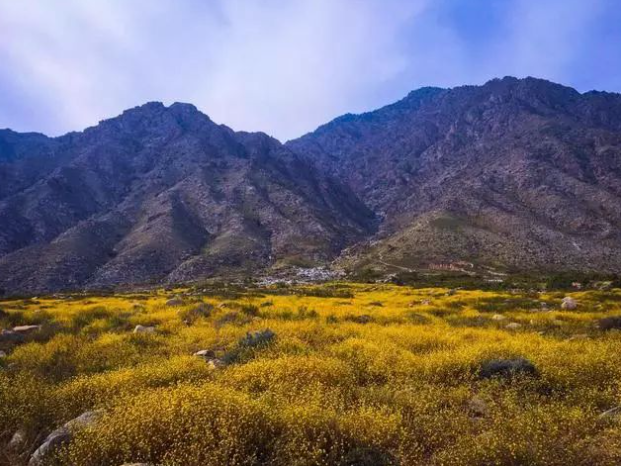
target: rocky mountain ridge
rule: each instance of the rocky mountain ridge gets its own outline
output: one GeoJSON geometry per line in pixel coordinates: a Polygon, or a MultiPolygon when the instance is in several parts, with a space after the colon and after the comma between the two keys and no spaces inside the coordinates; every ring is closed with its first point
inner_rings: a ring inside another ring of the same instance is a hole
{"type": "Polygon", "coordinates": [[[331,264],[347,270],[374,269],[379,271],[456,269],[488,267],[503,271],[547,271],[568,270],[621,272],[621,95],[602,92],[580,93],[568,87],[533,78],[503,78],[478,86],[418,89],[397,103],[360,115],[344,115],[298,139],[283,144],[262,133],[237,132],[215,123],[190,104],[147,103],[83,131],[52,139],[40,134],[0,130],[0,290],[37,293],[76,288],[191,281],[232,273],[249,274],[291,266],[308,267],[331,264]]]}

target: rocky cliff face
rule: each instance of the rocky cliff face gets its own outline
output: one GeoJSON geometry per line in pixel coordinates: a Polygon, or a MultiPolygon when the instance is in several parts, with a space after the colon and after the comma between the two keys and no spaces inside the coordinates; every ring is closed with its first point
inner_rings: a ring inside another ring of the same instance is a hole
{"type": "Polygon", "coordinates": [[[230,270],[250,270],[289,262],[324,263],[332,259],[342,248],[366,237],[376,228],[373,214],[342,184],[317,171],[312,164],[264,134],[237,133],[216,124],[190,105],[149,103],[83,132],[52,139],[39,135],[20,135],[6,131],[0,134],[0,175],[3,179],[0,204],[0,289],[38,292],[89,286],[193,280],[230,270]]]}
{"type": "Polygon", "coordinates": [[[344,261],[355,264],[392,264],[408,267],[423,267],[462,262],[492,265],[507,269],[532,270],[580,269],[619,272],[621,266],[621,95],[596,92],[581,94],[572,89],[538,79],[505,78],[491,81],[483,86],[469,86],[452,89],[425,88],[413,92],[400,102],[367,114],[343,116],[299,139],[288,143],[288,147],[312,160],[323,170],[344,180],[361,199],[382,218],[381,229],[371,242],[350,250],[344,261]]]}
{"type": "Polygon", "coordinates": [[[327,264],[339,256],[338,263],[353,268],[372,266],[386,269],[492,267],[504,270],[589,270],[621,272],[621,95],[596,92],[584,93],[542,80],[506,78],[478,86],[418,89],[397,103],[367,114],[342,116],[303,137],[283,145],[264,134],[240,133],[216,124],[189,104],[148,103],[84,131],[57,138],[0,130],[0,288],[9,291],[43,292],[61,289],[128,284],[176,282],[241,271],[249,273],[286,264],[327,264]]]}

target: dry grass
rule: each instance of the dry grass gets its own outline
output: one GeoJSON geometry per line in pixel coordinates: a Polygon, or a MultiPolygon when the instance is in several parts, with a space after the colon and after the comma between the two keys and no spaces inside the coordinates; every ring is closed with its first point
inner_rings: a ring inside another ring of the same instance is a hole
{"type": "Polygon", "coordinates": [[[25,464],[29,453],[48,432],[85,411],[103,407],[105,416],[95,426],[80,433],[49,464],[100,466],[144,461],[159,465],[432,465],[618,465],[621,461],[621,421],[598,418],[605,410],[621,405],[621,332],[599,330],[595,324],[602,317],[621,314],[621,291],[571,293],[580,304],[576,310],[560,310],[561,294],[516,294],[462,290],[448,297],[445,289],[415,289],[385,285],[334,285],[296,290],[271,290],[225,297],[216,293],[184,298],[185,305],[173,308],[164,304],[173,293],[157,292],[147,295],[1,302],[0,327],[29,323],[43,323],[43,329],[22,345],[7,347],[8,357],[0,360],[0,450],[4,450],[3,464],[25,464]],[[476,373],[482,361],[506,357],[524,357],[536,366],[539,377],[481,380],[476,373]],[[204,349],[214,350],[219,357],[235,352],[230,364],[215,369],[192,353],[204,349]],[[277,336],[264,344],[239,345],[246,333],[270,328],[277,336]],[[18,428],[26,432],[26,446],[12,453],[5,447],[18,428]],[[136,324],[157,326],[154,334],[133,334],[132,330],[136,324]],[[210,304],[206,313],[193,312],[199,301],[210,304]],[[522,325],[516,331],[505,328],[511,321],[522,325]],[[472,409],[473,399],[485,409],[472,409]]]}

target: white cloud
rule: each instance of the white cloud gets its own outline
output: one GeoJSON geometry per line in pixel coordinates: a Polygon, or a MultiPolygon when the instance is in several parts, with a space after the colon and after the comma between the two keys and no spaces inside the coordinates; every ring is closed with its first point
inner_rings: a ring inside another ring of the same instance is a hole
{"type": "Polygon", "coordinates": [[[581,48],[605,0],[507,0],[495,31],[475,54],[473,44],[442,15],[457,5],[459,0],[11,0],[0,0],[0,126],[56,134],[81,129],[127,108],[152,100],[192,102],[215,120],[239,130],[262,130],[284,139],[297,136],[344,112],[367,110],[392,101],[421,85],[451,86],[482,82],[494,76],[531,74],[566,81],[568,70],[586,51],[581,48]]]}
{"type": "MultiPolygon", "coordinates": [[[[35,128],[56,134],[90,125],[127,107],[153,100],[192,102],[215,119],[237,129],[264,130],[283,138],[296,136],[351,108],[352,102],[367,90],[391,78],[407,65],[394,44],[400,28],[425,5],[424,1],[328,0],[283,1],[222,0],[214,2],[176,1],[67,0],[60,2],[33,0],[22,2],[0,0],[0,55],[6,57],[12,74],[23,82],[24,95],[40,108],[41,116],[36,122],[21,122],[21,130],[29,123],[35,128]]],[[[6,112],[0,126],[13,124],[6,112]]]]}

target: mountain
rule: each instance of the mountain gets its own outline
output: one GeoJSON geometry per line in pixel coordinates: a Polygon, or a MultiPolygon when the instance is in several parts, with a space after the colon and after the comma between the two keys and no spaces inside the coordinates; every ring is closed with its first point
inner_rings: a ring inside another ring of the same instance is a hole
{"type": "Polygon", "coordinates": [[[361,115],[345,115],[296,140],[283,144],[262,133],[237,132],[215,123],[190,104],[148,103],[79,133],[52,138],[39,134],[0,130],[0,288],[7,292],[39,293],[66,289],[107,287],[122,284],[175,283],[234,273],[252,274],[296,265],[311,266],[331,263],[353,271],[372,269],[383,271],[445,269],[498,273],[516,271],[544,272],[565,270],[621,272],[621,95],[602,92],[581,92],[537,78],[505,78],[476,86],[419,89],[392,105],[361,115]]]}
{"type": "Polygon", "coordinates": [[[265,134],[236,132],[214,123],[192,105],[149,103],[81,132],[51,139],[39,134],[19,134],[6,130],[0,133],[0,287],[8,292],[39,292],[113,285],[188,281],[227,271],[245,271],[291,263],[316,264],[332,260],[343,248],[372,234],[376,226],[374,216],[346,186],[316,170],[315,166],[265,134]]]}
{"type": "Polygon", "coordinates": [[[465,86],[452,89],[424,88],[413,92],[399,102],[369,113],[343,116],[296,140],[287,143],[287,147],[314,162],[323,172],[343,180],[381,220],[380,229],[370,240],[347,250],[339,260],[350,268],[377,267],[389,270],[449,268],[466,270],[489,266],[503,270],[538,271],[576,270],[608,272],[621,272],[621,95],[602,92],[580,93],[570,88],[535,78],[519,79],[508,77],[493,80],[482,86],[465,86]]]}

